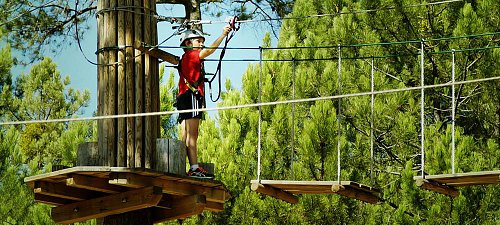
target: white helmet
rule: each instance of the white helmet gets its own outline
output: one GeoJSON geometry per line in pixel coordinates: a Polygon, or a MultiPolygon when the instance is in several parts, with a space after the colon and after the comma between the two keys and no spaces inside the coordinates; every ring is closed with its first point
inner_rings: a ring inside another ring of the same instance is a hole
{"type": "Polygon", "coordinates": [[[197,38],[203,38],[204,41],[205,39],[202,34],[203,33],[198,30],[192,29],[188,29],[184,31],[181,34],[180,42],[180,46],[185,46],[185,41],[190,39],[197,38]]]}

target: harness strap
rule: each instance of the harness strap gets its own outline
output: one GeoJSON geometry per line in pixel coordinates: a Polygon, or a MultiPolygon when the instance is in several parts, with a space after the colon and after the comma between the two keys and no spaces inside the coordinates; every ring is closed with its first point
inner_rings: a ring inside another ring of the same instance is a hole
{"type": "Polygon", "coordinates": [[[189,90],[191,90],[194,94],[198,93],[198,87],[199,87],[201,83],[203,83],[205,79],[205,72],[203,67],[202,66],[201,74],[198,80],[192,84],[188,82],[188,81],[183,75],[181,71],[182,59],[179,62],[178,67],[177,67],[179,75],[183,78],[185,83],[189,90]]]}

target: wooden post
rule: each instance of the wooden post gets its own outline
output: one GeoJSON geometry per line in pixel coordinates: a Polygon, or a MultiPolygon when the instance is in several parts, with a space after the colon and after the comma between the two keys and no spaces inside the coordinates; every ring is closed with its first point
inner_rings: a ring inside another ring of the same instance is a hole
{"type": "MultiPolygon", "coordinates": [[[[99,21],[98,59],[100,64],[98,72],[99,102],[98,106],[100,115],[111,115],[131,113],[154,112],[159,111],[159,93],[158,60],[139,51],[134,51],[133,46],[136,41],[144,42],[148,45],[153,45],[157,43],[157,31],[156,20],[153,15],[156,9],[155,0],[134,1],[130,0],[100,0],[98,4],[100,8],[99,21]],[[134,10],[133,14],[127,7],[134,10]]],[[[156,140],[160,133],[159,116],[153,116],[132,118],[107,119],[100,123],[98,139],[99,148],[106,149],[109,166],[153,168],[154,164],[153,159],[156,147],[156,140]]]]}
{"type": "MultiPolygon", "coordinates": [[[[135,84],[135,112],[140,113],[144,112],[144,108],[143,81],[144,76],[139,76],[139,74],[143,74],[144,64],[144,56],[139,50],[135,50],[134,58],[135,64],[134,72],[135,84]]],[[[144,132],[144,117],[136,117],[135,120],[136,124],[135,129],[135,148],[134,152],[135,156],[135,167],[143,167],[144,163],[143,153],[144,147],[144,140],[143,136],[144,132]]],[[[139,40],[143,41],[142,21],[142,17],[140,7],[142,6],[140,1],[134,1],[134,7],[136,8],[134,16],[134,37],[135,41],[139,40]]]]}
{"type": "MultiPolygon", "coordinates": [[[[131,0],[98,0],[98,64],[98,116],[152,112],[159,112],[159,95],[158,60],[134,49],[133,45],[137,41],[143,42],[148,45],[155,45],[157,41],[157,26],[155,17],[153,16],[156,11],[156,0],[135,1],[131,0]]],[[[154,117],[143,117],[99,120],[98,127],[98,138],[97,151],[92,143],[81,147],[91,151],[86,155],[81,155],[79,165],[94,165],[126,167],[154,168],[154,155],[156,151],[156,140],[160,133],[159,116],[154,117]],[[105,157],[96,157],[93,152],[98,152],[105,157]]],[[[152,224],[147,218],[148,212],[141,213],[126,213],[103,219],[105,225],[115,224],[119,221],[126,221],[132,225],[134,220],[139,224],[152,224]]],[[[149,212],[150,209],[143,209],[149,212]]]]}
{"type": "Polygon", "coordinates": [[[157,147],[157,151],[154,158],[156,163],[155,170],[157,171],[164,172],[181,175],[186,175],[186,154],[185,145],[181,141],[169,139],[158,139],[156,143],[157,147]]]}
{"type": "MultiPolygon", "coordinates": [[[[127,47],[125,57],[126,55],[126,65],[125,69],[126,77],[126,113],[128,114],[135,113],[135,93],[134,60],[134,51],[132,47],[127,47]]],[[[127,130],[127,152],[126,150],[127,158],[126,156],[127,161],[126,166],[129,167],[135,167],[135,125],[135,118],[129,117],[127,120],[126,128],[127,130]]],[[[129,10],[126,14],[125,28],[128,28],[125,33],[125,46],[131,46],[135,43],[134,36],[134,22],[133,24],[134,13],[129,10]]],[[[134,1],[132,0],[126,0],[126,6],[132,6],[134,1]]]]}

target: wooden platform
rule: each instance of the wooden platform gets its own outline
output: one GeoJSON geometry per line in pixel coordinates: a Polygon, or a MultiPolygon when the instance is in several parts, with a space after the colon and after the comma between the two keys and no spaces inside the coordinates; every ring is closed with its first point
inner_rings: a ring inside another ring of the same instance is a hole
{"type": "Polygon", "coordinates": [[[382,201],[378,195],[380,191],[377,189],[351,181],[327,181],[297,181],[275,180],[252,180],[251,183],[251,189],[254,191],[294,204],[298,203],[298,200],[295,194],[338,194],[347,197],[363,201],[368,203],[375,204],[382,201]]]}
{"type": "Polygon", "coordinates": [[[192,178],[140,168],[80,166],[25,178],[25,182],[34,190],[36,202],[57,206],[52,209],[52,217],[56,223],[68,224],[146,208],[154,207],[154,223],[183,218],[198,214],[206,210],[218,212],[224,210],[224,202],[230,198],[230,194],[221,182],[212,180],[192,178]]]}
{"type": "Polygon", "coordinates": [[[415,176],[414,179],[417,185],[423,189],[424,189],[453,197],[456,197],[460,194],[456,188],[460,187],[481,185],[500,184],[500,170],[496,171],[484,171],[478,172],[460,173],[452,174],[430,175],[426,175],[424,180],[421,176],[415,176]]]}

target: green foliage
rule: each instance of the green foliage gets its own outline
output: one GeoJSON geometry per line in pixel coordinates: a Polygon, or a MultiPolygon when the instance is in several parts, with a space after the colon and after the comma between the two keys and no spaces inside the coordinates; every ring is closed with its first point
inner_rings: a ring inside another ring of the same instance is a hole
{"type": "Polygon", "coordinates": [[[70,40],[76,36],[75,24],[78,23],[79,38],[83,37],[84,31],[88,29],[87,19],[92,18],[96,8],[97,0],[80,1],[77,9],[74,1],[68,1],[64,0],[52,1],[39,0],[35,1],[13,0],[8,1],[3,1],[0,5],[0,29],[4,30],[13,48],[21,50],[24,56],[29,57],[31,63],[43,58],[45,47],[50,45],[53,53],[57,53],[64,45],[71,44],[70,40]]]}
{"type": "MultiPolygon", "coordinates": [[[[42,204],[35,204],[33,191],[24,182],[25,177],[50,171],[53,164],[74,166],[76,162],[76,151],[79,144],[89,140],[92,129],[90,122],[76,122],[74,123],[33,123],[16,126],[0,126],[0,223],[5,224],[54,224],[50,216],[50,207],[42,204]]],[[[82,107],[86,106],[89,100],[89,91],[80,92],[69,87],[69,78],[62,78],[54,63],[48,57],[38,64],[33,66],[29,74],[20,74],[13,83],[10,71],[12,62],[8,45],[2,52],[1,67],[0,74],[4,82],[0,100],[1,110],[0,121],[19,120],[41,120],[65,118],[76,116],[82,107]]]]}
{"type": "MultiPolygon", "coordinates": [[[[160,111],[171,111],[175,110],[173,105],[175,103],[178,90],[174,80],[175,76],[174,72],[171,70],[167,81],[160,86],[160,111]]],[[[176,118],[172,115],[167,115],[165,116],[161,116],[160,120],[162,137],[173,138],[178,138],[177,131],[177,122],[176,118]]],[[[160,81],[164,81],[164,74],[165,68],[161,66],[160,71],[160,81]]]]}
{"type": "MultiPolygon", "coordinates": [[[[338,99],[275,105],[220,111],[216,120],[204,120],[200,126],[199,159],[216,163],[216,177],[230,190],[232,196],[221,213],[207,213],[181,221],[186,224],[497,224],[500,215],[499,186],[460,187],[460,196],[454,199],[438,194],[421,190],[414,184],[414,177],[421,174],[420,125],[420,104],[422,97],[419,91],[405,91],[374,95],[373,115],[370,95],[338,99]],[[250,180],[257,178],[257,147],[261,137],[261,179],[306,180],[336,180],[338,174],[342,180],[351,180],[381,189],[382,204],[371,205],[336,195],[299,195],[300,204],[293,205],[249,191],[250,180]],[[373,120],[373,157],[370,147],[373,120]],[[262,117],[260,133],[257,128],[262,117]]],[[[306,59],[332,58],[336,60],[281,62],[268,62],[250,65],[242,78],[242,90],[234,90],[228,80],[219,106],[226,106],[288,100],[294,98],[312,98],[345,94],[369,92],[372,66],[374,71],[374,89],[378,91],[420,86],[420,61],[416,54],[421,43],[400,43],[390,45],[362,46],[322,49],[309,48],[264,51],[264,59],[306,59]],[[262,70],[262,95],[259,100],[259,77],[262,70]],[[340,66],[336,58],[340,55],[343,59],[340,66]],[[372,64],[371,56],[388,56],[374,59],[372,64]],[[297,93],[292,93],[293,84],[297,93]]],[[[344,12],[336,16],[284,21],[277,46],[330,46],[437,38],[499,31],[500,4],[495,0],[453,2],[441,5],[405,7],[422,3],[415,0],[396,1],[386,0],[370,1],[298,0],[289,16],[293,17],[344,12]],[[360,13],[347,13],[352,10],[371,9],[384,9],[391,6],[395,9],[360,13]]],[[[451,126],[450,109],[451,87],[425,89],[425,143],[425,172],[431,174],[451,173],[452,162],[457,172],[494,170],[500,168],[500,83],[493,82],[456,85],[456,100],[455,159],[451,158],[451,126]]],[[[40,173],[54,163],[73,164],[76,145],[89,138],[93,127],[85,123],[66,124],[34,124],[10,128],[1,127],[0,160],[0,215],[4,223],[35,224],[51,224],[47,206],[33,204],[31,192],[21,181],[25,176],[40,173]]],[[[71,117],[88,100],[85,94],[66,88],[70,81],[61,78],[54,64],[48,58],[33,67],[29,75],[21,75],[14,83],[10,74],[11,60],[1,58],[0,62],[2,119],[42,119],[71,117]]],[[[451,78],[451,55],[432,52],[483,47],[497,45],[496,35],[425,42],[424,73],[426,85],[448,83],[451,78]]],[[[457,52],[455,64],[457,81],[497,76],[499,72],[500,51],[490,49],[482,51],[457,52]]],[[[175,98],[174,74],[170,73],[169,78],[161,88],[161,110],[170,111],[175,98]]],[[[162,117],[163,136],[176,137],[176,122],[171,116],[162,117]]],[[[271,46],[269,33],[263,40],[263,46],[271,46]]],[[[0,54],[11,57],[8,45],[0,54]]]]}
{"type": "MultiPolygon", "coordinates": [[[[329,100],[262,107],[261,142],[261,179],[310,180],[336,180],[339,172],[342,180],[350,180],[380,188],[385,204],[370,205],[335,195],[301,195],[299,204],[292,205],[248,191],[249,181],[256,178],[259,110],[252,108],[220,111],[217,122],[209,120],[202,123],[199,141],[200,157],[213,161],[217,166],[216,174],[231,192],[233,197],[221,214],[207,214],[183,222],[188,224],[237,223],[252,224],[446,224],[452,223],[495,224],[500,207],[492,198],[500,189],[496,186],[462,188],[460,197],[453,199],[434,193],[421,190],[416,186],[413,177],[420,174],[420,91],[407,91],[375,95],[373,118],[374,134],[374,159],[370,159],[370,135],[372,118],[369,95],[342,99],[329,100]],[[340,172],[337,168],[337,144],[340,140],[340,172]],[[341,139],[337,139],[339,109],[341,139]],[[293,108],[294,120],[290,117],[293,108]],[[291,138],[295,141],[292,150],[291,138]]],[[[490,1],[467,3],[459,2],[423,7],[404,7],[422,3],[417,1],[296,1],[291,17],[382,8],[396,5],[395,9],[355,14],[346,13],[338,16],[285,21],[281,28],[278,46],[329,46],[425,39],[493,32],[499,29],[498,18],[486,15],[498,11],[500,6],[490,1]]],[[[500,105],[498,82],[457,85],[457,105],[454,161],[457,173],[498,169],[500,105]]],[[[310,98],[355,93],[370,92],[371,59],[343,59],[340,74],[338,60],[295,62],[295,98],[310,98]]],[[[420,47],[419,43],[376,46],[343,47],[340,53],[342,57],[394,56],[374,59],[374,87],[376,91],[420,86],[420,63],[415,54],[420,47]]],[[[450,87],[425,89],[425,172],[432,174],[451,173],[451,148],[450,87]]],[[[451,76],[451,54],[428,54],[432,52],[493,46],[498,38],[487,36],[443,41],[425,42],[425,85],[450,82],[451,76]]],[[[264,62],[262,69],[262,102],[279,101],[292,99],[293,62],[264,62]]],[[[496,50],[456,53],[456,81],[497,76],[500,52],[496,50]]],[[[219,106],[255,103],[259,101],[259,88],[260,64],[250,65],[242,79],[242,90],[227,89],[219,106]]],[[[265,50],[264,59],[285,59],[336,58],[339,53],[337,48],[327,49],[265,50]]],[[[263,47],[270,44],[268,36],[263,41],[263,47]]]]}

